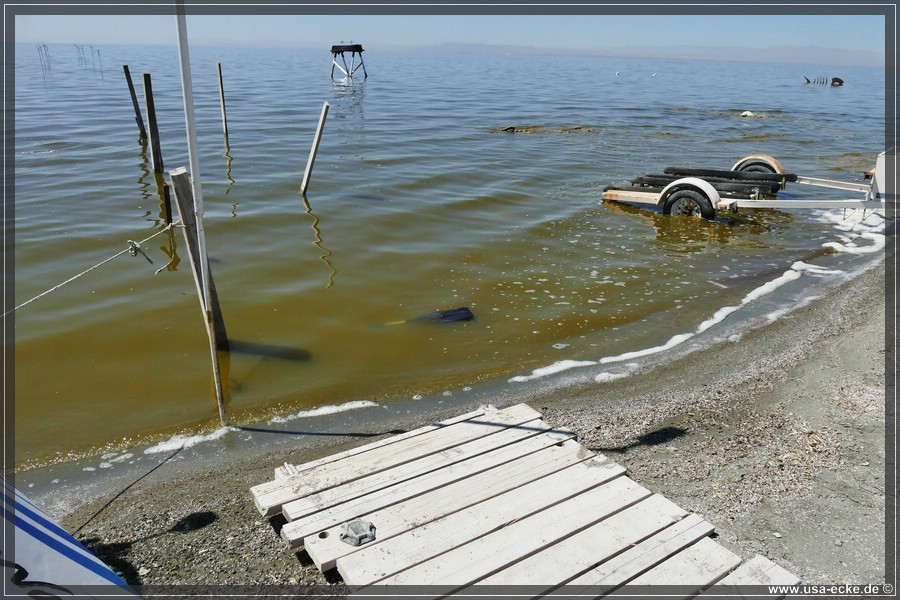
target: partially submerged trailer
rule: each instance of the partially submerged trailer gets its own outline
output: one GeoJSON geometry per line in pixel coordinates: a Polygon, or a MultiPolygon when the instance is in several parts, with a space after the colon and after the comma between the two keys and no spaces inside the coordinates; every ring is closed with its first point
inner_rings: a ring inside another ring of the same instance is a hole
{"type": "Polygon", "coordinates": [[[634,179],[628,187],[609,186],[603,190],[602,200],[627,203],[648,204],[660,207],[665,214],[697,216],[714,220],[717,210],[737,212],[739,208],[837,208],[871,209],[884,207],[886,179],[885,170],[886,151],[877,156],[875,167],[864,175],[867,182],[855,183],[808,177],[786,173],[779,161],[769,155],[755,154],[742,158],[729,170],[668,168],[661,174],[651,174],[634,179]],[[787,199],[777,197],[779,191],[785,189],[788,183],[792,183],[862,193],[861,199],[787,199]]]}

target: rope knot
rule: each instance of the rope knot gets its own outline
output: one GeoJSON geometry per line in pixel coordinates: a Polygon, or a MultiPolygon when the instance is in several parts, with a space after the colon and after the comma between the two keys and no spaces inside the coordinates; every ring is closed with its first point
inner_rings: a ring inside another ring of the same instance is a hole
{"type": "Polygon", "coordinates": [[[141,248],[139,243],[132,240],[128,240],[129,247],[128,251],[131,256],[135,256],[139,253],[147,259],[150,264],[154,264],[152,260],[149,256],[145,254],[141,248]]]}

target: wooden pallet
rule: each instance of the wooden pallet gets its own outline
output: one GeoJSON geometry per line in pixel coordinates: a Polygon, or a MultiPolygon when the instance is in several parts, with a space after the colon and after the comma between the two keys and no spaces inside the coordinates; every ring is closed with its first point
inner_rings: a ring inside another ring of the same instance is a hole
{"type": "Polygon", "coordinates": [[[800,583],[797,578],[759,555],[747,562],[709,538],[714,526],[629,479],[620,465],[579,445],[570,432],[550,427],[533,408],[520,404],[500,411],[492,406],[299,466],[278,467],[273,480],[250,488],[255,503],[262,516],[284,515],[281,535],[292,550],[303,547],[322,572],[336,568],[346,583],[356,589],[374,585],[432,585],[458,591],[474,585],[529,585],[541,593],[565,586],[566,591],[644,584],[689,585],[698,592],[716,583],[737,586],[800,583]],[[374,527],[375,539],[356,546],[341,539],[348,523],[358,520],[374,527]]]}

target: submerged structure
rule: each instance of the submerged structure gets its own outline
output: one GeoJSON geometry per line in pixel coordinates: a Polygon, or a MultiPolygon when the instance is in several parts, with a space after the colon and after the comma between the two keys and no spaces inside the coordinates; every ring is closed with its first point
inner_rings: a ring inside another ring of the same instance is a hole
{"type": "Polygon", "coordinates": [[[361,67],[366,78],[367,74],[362,57],[363,48],[361,44],[341,44],[332,46],[331,50],[333,57],[331,75],[333,80],[335,67],[342,71],[347,78],[352,78],[355,71],[361,67]],[[351,53],[351,62],[349,66],[347,65],[345,53],[351,53]],[[342,64],[338,64],[337,59],[340,54],[342,64]],[[357,55],[360,63],[356,64],[357,55]]]}

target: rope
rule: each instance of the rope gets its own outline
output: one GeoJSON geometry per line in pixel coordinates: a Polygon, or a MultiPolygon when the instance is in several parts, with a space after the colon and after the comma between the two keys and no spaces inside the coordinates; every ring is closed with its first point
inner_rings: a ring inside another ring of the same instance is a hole
{"type": "Polygon", "coordinates": [[[4,318],[13,312],[59,289],[65,285],[98,268],[108,263],[122,255],[128,253],[135,257],[139,251],[152,265],[152,260],[140,249],[140,245],[168,231],[180,223],[180,220],[174,223],[170,223],[164,228],[150,236],[139,242],[128,240],[128,248],[75,275],[59,284],[24,302],[2,315],[4,318]]]}

